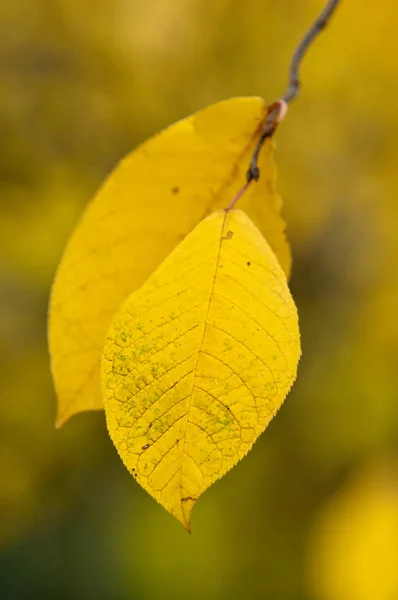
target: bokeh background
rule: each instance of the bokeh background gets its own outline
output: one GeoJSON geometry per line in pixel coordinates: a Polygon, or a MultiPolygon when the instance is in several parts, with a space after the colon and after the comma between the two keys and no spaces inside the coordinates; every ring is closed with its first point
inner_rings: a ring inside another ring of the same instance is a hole
{"type": "Polygon", "coordinates": [[[140,142],[168,124],[222,98],[241,95],[261,95],[271,103],[284,91],[290,55],[302,34],[324,3],[320,0],[0,0],[0,599],[235,600],[398,600],[398,50],[396,1],[343,0],[331,25],[311,49],[302,68],[303,90],[277,134],[278,188],[282,195],[294,260],[291,285],[300,313],[303,349],[298,379],[282,410],[246,458],[203,496],[194,510],[191,537],[133,481],[121,463],[106,432],[103,413],[78,414],[60,430],[54,430],[55,403],[46,344],[46,314],[51,283],[66,240],[83,209],[117,161],[140,142]]]}

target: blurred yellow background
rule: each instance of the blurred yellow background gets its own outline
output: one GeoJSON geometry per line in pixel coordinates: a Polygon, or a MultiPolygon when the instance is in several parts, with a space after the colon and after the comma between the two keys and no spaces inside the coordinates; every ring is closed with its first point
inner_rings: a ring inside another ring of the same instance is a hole
{"type": "Polygon", "coordinates": [[[277,134],[278,183],[294,257],[291,287],[299,309],[303,348],[298,380],[281,411],[247,457],[203,496],[194,511],[191,537],[134,482],[122,465],[107,434],[103,413],[76,415],[62,430],[54,430],[55,404],[47,354],[46,315],[50,286],[68,235],[98,186],[120,158],[151,134],[198,109],[233,95],[261,95],[271,104],[285,89],[289,61],[294,47],[324,3],[320,0],[4,0],[0,4],[0,599],[229,600],[248,598],[276,600],[398,600],[398,196],[398,78],[397,3],[393,0],[377,3],[343,0],[331,24],[311,48],[302,68],[303,89],[277,134]]]}

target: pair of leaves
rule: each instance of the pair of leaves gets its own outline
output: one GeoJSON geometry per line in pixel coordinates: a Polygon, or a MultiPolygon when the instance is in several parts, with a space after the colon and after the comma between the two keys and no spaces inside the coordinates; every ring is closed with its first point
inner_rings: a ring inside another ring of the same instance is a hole
{"type": "Polygon", "coordinates": [[[189,529],[190,512],[198,496],[245,455],[282,403],[295,377],[300,350],[297,315],[286,281],[290,268],[290,256],[276,194],[271,141],[264,147],[260,164],[262,179],[246,191],[239,205],[245,210],[222,211],[241,186],[247,165],[267,113],[263,101],[256,98],[236,98],[210,107],[158,134],[126,158],[109,178],[87,210],[70,241],[58,271],[51,298],[49,335],[53,374],[59,401],[58,425],[78,411],[105,407],[109,432],[122,459],[141,485],[189,529]],[[100,358],[102,353],[102,400],[100,386],[100,358]]]}

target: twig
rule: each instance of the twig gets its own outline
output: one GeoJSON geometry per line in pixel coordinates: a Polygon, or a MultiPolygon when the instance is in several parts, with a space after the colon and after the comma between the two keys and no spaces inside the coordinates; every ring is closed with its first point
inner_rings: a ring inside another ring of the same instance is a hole
{"type": "Polygon", "coordinates": [[[258,181],[260,175],[260,171],[258,165],[258,157],[265,140],[273,135],[278,125],[286,113],[288,104],[297,97],[300,89],[300,85],[299,71],[303,57],[314,40],[321,31],[326,27],[340,0],[329,0],[324,9],[314,22],[298,46],[293,56],[289,72],[289,84],[287,90],[280,99],[269,107],[265,124],[262,132],[251,159],[249,168],[246,175],[247,182],[249,183],[253,180],[258,181]]]}

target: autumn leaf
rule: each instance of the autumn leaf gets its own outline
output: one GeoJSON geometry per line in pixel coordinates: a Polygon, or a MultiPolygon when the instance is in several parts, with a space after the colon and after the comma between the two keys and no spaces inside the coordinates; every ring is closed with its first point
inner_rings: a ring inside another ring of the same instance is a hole
{"type": "MultiPolygon", "coordinates": [[[[133,152],[116,168],[88,208],[69,241],[57,273],[51,296],[49,315],[49,341],[52,371],[58,400],[58,425],[62,425],[72,414],[85,410],[102,408],[99,369],[101,353],[107,329],[114,314],[126,297],[139,287],[192,228],[211,212],[226,206],[244,182],[247,166],[266,114],[266,108],[261,98],[235,98],[209,107],[177,123],[154,137],[133,152]]],[[[275,191],[275,169],[272,156],[272,140],[267,140],[260,157],[261,179],[249,188],[240,202],[240,207],[245,210],[266,238],[288,276],[290,268],[290,255],[284,232],[285,225],[279,214],[281,202],[275,191]]]]}
{"type": "Polygon", "coordinates": [[[140,289],[131,295],[114,318],[105,345],[102,364],[102,391],[109,433],[125,465],[143,487],[190,531],[191,511],[198,497],[215,481],[221,477],[245,455],[276,413],[295,379],[300,350],[297,312],[289,291],[284,273],[268,243],[246,214],[239,210],[215,212],[199,224],[170,255],[140,289]]]}

